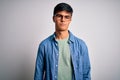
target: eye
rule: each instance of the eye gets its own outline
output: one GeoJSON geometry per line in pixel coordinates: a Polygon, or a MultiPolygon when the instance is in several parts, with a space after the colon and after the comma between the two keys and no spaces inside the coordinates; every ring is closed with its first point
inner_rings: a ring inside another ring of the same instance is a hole
{"type": "Polygon", "coordinates": [[[71,15],[66,15],[56,14],[55,17],[59,19],[65,18],[66,20],[70,20],[71,19],[71,15]]]}
{"type": "Polygon", "coordinates": [[[66,19],[70,19],[72,17],[70,16],[65,16],[66,19]]]}
{"type": "Polygon", "coordinates": [[[59,18],[62,18],[63,16],[59,14],[54,15],[59,18]]]}

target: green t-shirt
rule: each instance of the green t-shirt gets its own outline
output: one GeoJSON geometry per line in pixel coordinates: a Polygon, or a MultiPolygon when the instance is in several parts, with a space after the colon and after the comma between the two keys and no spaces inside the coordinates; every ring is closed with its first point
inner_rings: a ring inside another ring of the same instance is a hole
{"type": "Polygon", "coordinates": [[[59,54],[58,67],[58,80],[72,80],[72,63],[70,54],[70,50],[68,42],[68,38],[61,40],[57,40],[59,47],[59,54]]]}

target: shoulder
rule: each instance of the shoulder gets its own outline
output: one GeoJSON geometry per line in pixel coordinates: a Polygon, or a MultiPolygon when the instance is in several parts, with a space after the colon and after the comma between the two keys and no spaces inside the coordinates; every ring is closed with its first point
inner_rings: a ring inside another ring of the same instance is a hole
{"type": "Polygon", "coordinates": [[[84,41],[81,39],[75,36],[74,35],[75,42],[74,43],[75,48],[76,46],[76,50],[81,51],[79,52],[83,55],[88,53],[88,48],[85,42],[86,41],[84,41]]]}
{"type": "Polygon", "coordinates": [[[80,38],[77,37],[70,32],[70,40],[76,44],[82,45],[86,45],[85,42],[86,41],[84,41],[80,38]]]}
{"type": "Polygon", "coordinates": [[[52,41],[53,35],[48,36],[46,39],[45,39],[40,42],[39,46],[43,47],[50,43],[52,41]]]}
{"type": "Polygon", "coordinates": [[[77,41],[77,43],[82,45],[86,45],[85,41],[82,39],[75,36],[74,37],[76,43],[77,41]]]}
{"type": "Polygon", "coordinates": [[[84,40],[75,36],[76,35],[72,35],[73,37],[73,38],[75,45],[76,46],[80,48],[87,48],[87,46],[84,40]]]}

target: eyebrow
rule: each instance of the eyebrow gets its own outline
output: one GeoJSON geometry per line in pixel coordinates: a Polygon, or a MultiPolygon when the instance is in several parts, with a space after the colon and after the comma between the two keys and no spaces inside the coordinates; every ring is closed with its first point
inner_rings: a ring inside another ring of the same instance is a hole
{"type": "Polygon", "coordinates": [[[59,15],[64,16],[73,16],[68,14],[64,15],[58,13],[53,16],[59,15]]]}

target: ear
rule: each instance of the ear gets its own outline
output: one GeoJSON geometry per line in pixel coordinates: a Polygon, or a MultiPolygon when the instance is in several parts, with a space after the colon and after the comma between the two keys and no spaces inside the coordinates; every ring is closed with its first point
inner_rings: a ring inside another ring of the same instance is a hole
{"type": "Polygon", "coordinates": [[[53,15],[53,22],[55,22],[55,17],[53,15]]]}

